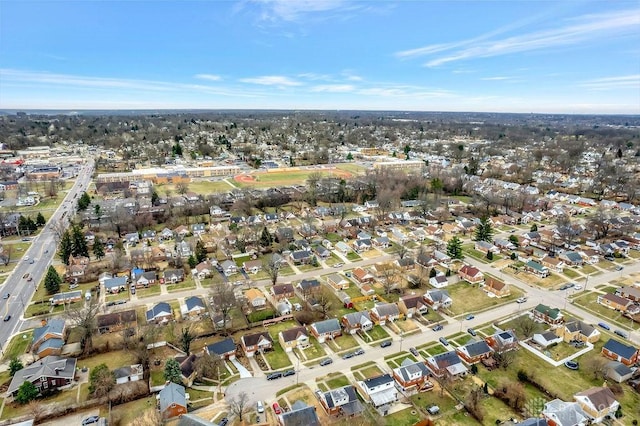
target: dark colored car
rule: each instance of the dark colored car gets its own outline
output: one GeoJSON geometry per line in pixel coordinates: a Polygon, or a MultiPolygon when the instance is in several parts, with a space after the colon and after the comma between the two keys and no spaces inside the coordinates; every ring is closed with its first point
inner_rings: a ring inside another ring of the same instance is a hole
{"type": "Polygon", "coordinates": [[[6,315],[3,320],[4,322],[8,322],[11,318],[11,315],[6,315]]]}
{"type": "Polygon", "coordinates": [[[3,297],[3,299],[8,299],[10,297],[10,293],[6,293],[3,297]]]}
{"type": "Polygon", "coordinates": [[[599,322],[601,323],[598,323],[598,327],[599,326],[604,329],[606,330],[610,330],[610,326],[607,324],[603,322],[599,322]]]}
{"type": "Polygon", "coordinates": [[[439,340],[444,346],[448,346],[449,344],[448,340],[443,337],[440,337],[439,340]]]}
{"type": "Polygon", "coordinates": [[[419,353],[416,348],[412,347],[410,348],[409,349],[410,353],[415,356],[418,357],[419,355],[419,353]]]}
{"type": "Polygon", "coordinates": [[[384,348],[388,347],[392,345],[392,341],[390,340],[388,340],[383,342],[379,345],[383,348],[384,348]]]}
{"type": "Polygon", "coordinates": [[[82,426],[90,425],[98,422],[100,418],[99,416],[95,415],[87,418],[82,421],[82,426]]]}
{"type": "Polygon", "coordinates": [[[471,320],[475,318],[475,316],[471,314],[468,315],[464,318],[467,320],[471,320]]]}
{"type": "Polygon", "coordinates": [[[229,421],[227,417],[222,418],[218,423],[218,426],[225,426],[227,425],[229,421]]]}
{"type": "Polygon", "coordinates": [[[278,379],[282,377],[282,373],[280,372],[274,372],[276,373],[272,373],[268,375],[267,376],[267,380],[273,380],[278,379]]]}
{"type": "Polygon", "coordinates": [[[349,359],[355,356],[355,353],[351,352],[344,354],[342,358],[345,359],[349,359]]]}
{"type": "Polygon", "coordinates": [[[475,337],[476,335],[477,337],[477,334],[473,328],[468,328],[467,331],[470,335],[475,337]]]}
{"type": "Polygon", "coordinates": [[[614,333],[619,336],[625,339],[628,339],[628,334],[625,332],[621,330],[614,330],[614,333]]]}
{"type": "Polygon", "coordinates": [[[443,326],[439,324],[435,326],[431,329],[435,332],[437,332],[443,329],[443,326]]]}
{"type": "Polygon", "coordinates": [[[321,366],[325,366],[333,363],[333,360],[330,358],[325,358],[318,364],[321,366]]]}
{"type": "Polygon", "coordinates": [[[288,370],[282,373],[282,377],[286,377],[290,376],[295,375],[295,370],[288,370]]]}

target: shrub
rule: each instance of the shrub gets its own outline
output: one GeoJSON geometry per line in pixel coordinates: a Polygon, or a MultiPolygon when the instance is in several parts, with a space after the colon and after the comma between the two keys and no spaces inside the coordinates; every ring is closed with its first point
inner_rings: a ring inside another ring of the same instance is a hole
{"type": "Polygon", "coordinates": [[[519,381],[523,382],[527,382],[529,381],[529,377],[527,372],[523,370],[519,370],[517,373],[517,377],[519,381]]]}

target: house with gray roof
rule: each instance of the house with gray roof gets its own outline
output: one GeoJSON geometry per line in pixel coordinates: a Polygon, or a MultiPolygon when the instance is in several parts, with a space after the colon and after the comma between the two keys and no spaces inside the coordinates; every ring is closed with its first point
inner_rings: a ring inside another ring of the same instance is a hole
{"type": "Polygon", "coordinates": [[[168,269],[163,272],[163,282],[166,284],[173,284],[184,281],[185,276],[184,274],[184,270],[182,269],[168,269]]]}
{"type": "Polygon", "coordinates": [[[433,374],[438,377],[443,377],[445,374],[454,377],[463,376],[467,374],[468,370],[464,365],[455,350],[447,352],[430,357],[426,359],[427,365],[433,374]]]}
{"type": "Polygon", "coordinates": [[[451,306],[453,301],[446,290],[435,289],[429,290],[425,293],[424,298],[425,302],[429,305],[435,310],[442,308],[448,309],[451,306]]]}
{"type": "Polygon", "coordinates": [[[387,374],[383,374],[378,376],[370,378],[357,382],[357,390],[365,401],[370,403],[382,416],[388,415],[392,405],[398,400],[398,392],[395,385],[395,381],[391,375],[387,374]]]}
{"type": "Polygon", "coordinates": [[[359,415],[364,409],[364,408],[357,396],[354,386],[350,385],[345,386],[340,388],[334,389],[318,394],[318,398],[322,406],[327,413],[327,414],[337,416],[341,415],[349,417],[359,415]]]}
{"type": "Polygon", "coordinates": [[[150,309],[146,311],[146,319],[148,323],[153,322],[157,324],[160,323],[166,323],[171,320],[173,320],[173,311],[171,307],[168,303],[164,302],[159,302],[150,309]]]}
{"type": "Polygon", "coordinates": [[[143,379],[143,368],[141,364],[136,364],[122,367],[112,370],[116,380],[116,384],[122,384],[130,382],[138,381],[143,379]]]}
{"type": "Polygon", "coordinates": [[[314,406],[308,406],[304,401],[297,400],[292,404],[291,409],[278,415],[279,424],[283,426],[322,426],[319,420],[314,406]]]}
{"type": "Polygon", "coordinates": [[[219,356],[224,359],[234,359],[236,352],[236,345],[231,337],[226,339],[209,345],[205,346],[205,351],[210,355],[215,355],[219,356]]]}
{"type": "Polygon", "coordinates": [[[82,300],[82,290],[77,290],[75,291],[66,292],[54,294],[49,300],[50,300],[51,305],[55,306],[60,305],[77,302],[82,300]]]}
{"type": "Polygon", "coordinates": [[[462,346],[457,347],[456,351],[461,358],[469,365],[474,364],[483,360],[491,356],[492,351],[488,344],[483,340],[478,341],[472,341],[462,346]]]}
{"type": "Polygon", "coordinates": [[[394,303],[377,303],[374,307],[370,309],[371,320],[375,323],[382,325],[386,324],[386,322],[393,322],[399,318],[400,312],[398,306],[394,303]]]}
{"type": "Polygon", "coordinates": [[[423,361],[414,362],[407,357],[398,368],[393,369],[393,376],[398,386],[402,392],[406,394],[430,389],[433,388],[433,384],[427,379],[430,377],[430,371],[423,361]]]}
{"type": "Polygon", "coordinates": [[[342,326],[346,332],[350,334],[355,334],[358,330],[368,331],[372,329],[374,324],[370,317],[369,311],[359,311],[345,314],[341,319],[342,326]]]}
{"type": "Polygon", "coordinates": [[[110,278],[104,280],[104,284],[105,292],[114,294],[119,292],[126,291],[127,287],[128,278],[125,276],[116,277],[110,278]]]}
{"type": "Polygon", "coordinates": [[[319,343],[324,343],[328,339],[333,339],[339,336],[343,333],[342,332],[339,321],[335,318],[331,318],[326,320],[313,323],[310,327],[310,332],[315,336],[319,343]]]}
{"type": "Polygon", "coordinates": [[[15,373],[7,390],[7,394],[15,397],[21,385],[26,381],[33,383],[39,392],[65,388],[73,384],[74,380],[76,365],[76,358],[62,358],[55,355],[47,356],[20,370],[15,373]]]}
{"type": "Polygon", "coordinates": [[[620,362],[616,361],[610,361],[606,366],[605,374],[607,378],[612,380],[618,383],[624,382],[628,380],[633,376],[634,372],[631,368],[620,362]]]}
{"type": "Polygon", "coordinates": [[[187,395],[184,386],[170,382],[160,391],[157,397],[161,417],[166,420],[167,419],[174,418],[187,413],[187,395]]]}
{"type": "Polygon", "coordinates": [[[65,323],[64,319],[55,318],[47,321],[45,325],[34,329],[31,348],[31,351],[39,357],[40,359],[49,355],[59,355],[64,344],[64,339],[65,323]]]}

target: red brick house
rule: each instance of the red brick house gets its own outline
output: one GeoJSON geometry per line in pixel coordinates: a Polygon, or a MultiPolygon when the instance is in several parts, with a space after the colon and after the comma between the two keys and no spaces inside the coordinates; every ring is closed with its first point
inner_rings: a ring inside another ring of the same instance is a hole
{"type": "Polygon", "coordinates": [[[424,362],[413,362],[406,358],[402,363],[400,367],[393,369],[393,377],[401,391],[405,393],[411,393],[417,391],[425,391],[433,388],[433,384],[428,380],[430,376],[430,372],[424,362]]]}
{"type": "Polygon", "coordinates": [[[185,388],[182,386],[171,382],[162,389],[158,395],[158,401],[160,413],[163,419],[170,419],[187,413],[187,402],[185,388]]]}
{"type": "Polygon", "coordinates": [[[268,332],[254,333],[256,334],[245,335],[241,337],[241,345],[247,357],[252,357],[256,352],[263,353],[264,351],[272,349],[273,345],[273,340],[268,332]]]}
{"type": "Polygon", "coordinates": [[[490,276],[485,279],[484,287],[483,285],[483,290],[496,296],[497,297],[504,297],[510,295],[510,289],[509,285],[501,281],[490,276]]]}
{"type": "Polygon", "coordinates": [[[15,397],[21,385],[27,381],[33,383],[39,392],[43,393],[49,390],[54,390],[64,388],[72,384],[74,381],[77,359],[73,358],[61,358],[58,356],[47,356],[20,370],[15,373],[7,390],[7,394],[15,397]]]}
{"type": "Polygon", "coordinates": [[[619,296],[615,294],[607,294],[605,295],[599,295],[597,299],[598,303],[609,308],[617,311],[624,312],[631,306],[634,304],[631,300],[624,297],[619,296]]]}
{"type": "Polygon", "coordinates": [[[274,285],[271,289],[271,293],[275,299],[279,301],[288,298],[292,298],[295,294],[293,285],[289,283],[285,284],[278,284],[274,285]]]}
{"type": "Polygon", "coordinates": [[[603,347],[601,353],[603,356],[609,359],[620,362],[628,366],[631,366],[640,360],[640,351],[635,347],[613,339],[610,339],[603,347]]]}
{"type": "Polygon", "coordinates": [[[484,275],[479,269],[469,265],[464,265],[458,270],[458,274],[461,279],[466,281],[472,284],[476,284],[484,282],[484,275]]]}
{"type": "Polygon", "coordinates": [[[375,280],[374,276],[362,268],[358,267],[353,270],[353,276],[359,283],[364,284],[372,284],[375,280]]]}
{"type": "Polygon", "coordinates": [[[457,347],[456,351],[461,358],[469,365],[474,364],[483,360],[492,355],[492,351],[488,344],[483,340],[471,342],[463,346],[457,347]]]}
{"type": "Polygon", "coordinates": [[[500,354],[512,350],[517,350],[519,346],[518,345],[518,340],[513,330],[503,330],[505,331],[500,331],[492,335],[485,338],[485,341],[493,351],[500,354]]]}

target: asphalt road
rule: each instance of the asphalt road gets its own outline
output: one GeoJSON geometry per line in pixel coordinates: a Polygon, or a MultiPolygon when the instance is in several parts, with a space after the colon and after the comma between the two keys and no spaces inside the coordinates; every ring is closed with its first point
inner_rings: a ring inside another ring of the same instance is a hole
{"type": "Polygon", "coordinates": [[[24,312],[38,285],[44,276],[56,253],[57,242],[55,230],[56,224],[61,223],[67,226],[75,208],[77,198],[87,187],[92,177],[94,164],[92,159],[82,168],[74,185],[58,208],[47,222],[39,235],[33,238],[32,243],[7,279],[2,287],[2,299],[0,299],[0,310],[3,320],[10,316],[10,320],[1,322],[0,329],[0,348],[4,349],[15,332],[21,330],[24,312]],[[29,274],[32,278],[32,282],[24,279],[25,274],[29,274]],[[3,298],[8,294],[10,295],[7,299],[3,298]]]}

